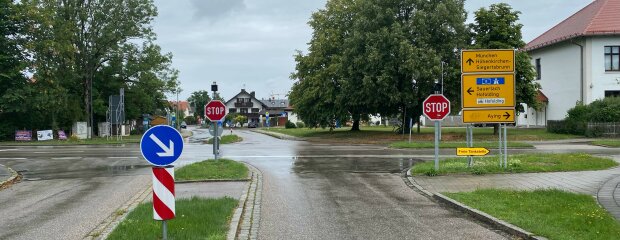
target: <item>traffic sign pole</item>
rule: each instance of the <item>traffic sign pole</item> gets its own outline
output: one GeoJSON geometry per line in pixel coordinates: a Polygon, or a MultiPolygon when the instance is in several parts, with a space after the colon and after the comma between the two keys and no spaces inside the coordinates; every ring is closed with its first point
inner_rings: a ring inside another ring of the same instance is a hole
{"type": "Polygon", "coordinates": [[[435,121],[435,152],[434,167],[435,171],[438,171],[439,169],[439,121],[435,121]]]}

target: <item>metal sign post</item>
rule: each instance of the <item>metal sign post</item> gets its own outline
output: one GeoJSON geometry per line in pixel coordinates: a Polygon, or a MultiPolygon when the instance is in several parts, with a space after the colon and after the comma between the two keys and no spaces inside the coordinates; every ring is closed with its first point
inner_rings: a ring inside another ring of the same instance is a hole
{"type": "Polygon", "coordinates": [[[424,115],[435,123],[435,171],[439,171],[439,152],[440,130],[440,123],[446,116],[450,114],[450,101],[444,96],[440,94],[433,94],[428,97],[423,103],[423,111],[424,115]]]}
{"type": "Polygon", "coordinates": [[[159,125],[147,130],[142,137],[140,144],[140,149],[143,156],[146,160],[154,166],[152,169],[153,189],[153,216],[154,220],[162,221],[163,239],[167,239],[167,225],[166,221],[175,218],[174,175],[174,168],[171,164],[179,158],[183,149],[183,139],[180,133],[175,129],[166,125],[159,125]]]}

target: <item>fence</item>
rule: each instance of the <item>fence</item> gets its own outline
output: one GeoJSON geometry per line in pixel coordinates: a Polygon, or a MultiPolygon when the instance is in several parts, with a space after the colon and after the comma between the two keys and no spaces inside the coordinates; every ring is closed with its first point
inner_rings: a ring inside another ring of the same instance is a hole
{"type": "Polygon", "coordinates": [[[620,123],[616,122],[612,123],[588,123],[587,126],[586,135],[589,136],[594,137],[615,138],[619,138],[620,136],[620,123]]]}

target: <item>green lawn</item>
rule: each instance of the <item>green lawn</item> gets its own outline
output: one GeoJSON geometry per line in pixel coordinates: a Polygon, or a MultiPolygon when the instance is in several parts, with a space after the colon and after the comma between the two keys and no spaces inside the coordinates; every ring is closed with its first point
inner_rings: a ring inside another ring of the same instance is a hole
{"type": "Polygon", "coordinates": [[[594,141],[590,144],[595,145],[607,147],[616,148],[620,148],[620,140],[596,140],[598,141],[594,141]]]}
{"type": "MultiPolygon", "coordinates": [[[[390,147],[395,148],[412,148],[416,149],[427,148],[434,148],[434,141],[415,142],[401,141],[399,142],[395,142],[390,145],[390,147]]],[[[443,140],[440,144],[440,148],[451,148],[466,147],[466,142],[445,142],[443,140]]],[[[489,149],[498,148],[499,146],[498,142],[474,142],[474,147],[483,147],[489,149]]],[[[521,142],[508,141],[508,148],[533,148],[533,145],[527,143],[521,142]]]]}
{"type": "MultiPolygon", "coordinates": [[[[262,129],[269,131],[280,133],[302,138],[311,141],[327,141],[357,143],[388,144],[392,142],[408,140],[408,134],[398,134],[393,132],[393,127],[376,126],[372,127],[366,127],[362,126],[360,132],[351,132],[349,127],[332,130],[326,129],[320,129],[298,128],[292,129],[278,128],[262,129]]],[[[557,140],[578,138],[582,138],[581,136],[562,134],[549,133],[544,129],[509,128],[507,134],[509,141],[534,141],[557,140]]],[[[442,128],[443,141],[457,141],[464,142],[466,128],[442,128]]],[[[493,134],[493,127],[486,128],[474,128],[474,141],[495,141],[498,137],[493,134]]],[[[427,128],[425,127],[420,129],[420,134],[415,128],[412,134],[413,141],[430,141],[434,139],[434,127],[427,128]]]]}
{"type": "Polygon", "coordinates": [[[620,239],[620,223],[612,216],[597,204],[596,200],[592,196],[581,194],[575,194],[557,190],[516,191],[508,190],[495,190],[488,189],[462,193],[443,193],[447,196],[465,204],[520,227],[537,235],[553,239],[571,240],[584,239],[592,240],[597,239],[620,239]]]}
{"type": "Polygon", "coordinates": [[[42,141],[30,141],[26,142],[18,141],[8,141],[0,142],[0,145],[25,145],[23,146],[34,145],[32,146],[43,145],[47,146],[50,145],[99,145],[116,144],[139,143],[141,139],[142,135],[133,135],[131,136],[123,137],[123,139],[119,141],[115,137],[111,137],[109,141],[107,138],[97,138],[81,140],[60,140],[54,139],[56,140],[42,141]]]}
{"type": "MultiPolygon", "coordinates": [[[[243,139],[240,137],[236,135],[232,134],[233,135],[222,135],[221,137],[220,144],[228,144],[242,141],[243,139]]],[[[207,143],[209,144],[213,144],[213,138],[210,138],[207,143]]]]}
{"type": "MultiPolygon", "coordinates": [[[[168,221],[168,239],[210,239],[225,240],[233,212],[239,202],[234,199],[226,197],[227,198],[211,199],[194,198],[190,199],[178,199],[176,202],[176,218],[168,221]]],[[[153,220],[153,207],[151,202],[141,204],[130,213],[116,228],[108,238],[109,240],[148,239],[162,239],[162,225],[160,221],[153,220]]]]}
{"type": "Polygon", "coordinates": [[[248,168],[242,163],[226,159],[221,159],[217,160],[208,160],[199,162],[184,166],[175,170],[175,179],[179,181],[198,180],[221,179],[239,180],[248,178],[248,168]]]}
{"type": "Polygon", "coordinates": [[[531,154],[509,155],[508,160],[508,168],[499,168],[499,156],[481,157],[474,157],[474,166],[468,169],[466,157],[451,158],[440,161],[438,172],[434,172],[434,162],[431,161],[415,164],[412,169],[413,174],[439,175],[465,173],[481,174],[486,173],[510,173],[543,172],[575,171],[596,170],[600,170],[618,166],[618,163],[610,159],[598,157],[582,153],[571,153],[567,154],[531,154]]]}

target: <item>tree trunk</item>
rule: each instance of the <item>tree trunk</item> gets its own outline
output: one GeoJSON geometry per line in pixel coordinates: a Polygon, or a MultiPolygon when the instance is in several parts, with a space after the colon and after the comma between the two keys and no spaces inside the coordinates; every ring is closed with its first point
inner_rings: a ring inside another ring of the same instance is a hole
{"type": "Polygon", "coordinates": [[[351,131],[360,131],[360,115],[358,114],[353,114],[353,125],[351,129],[351,131]]]}
{"type": "Polygon", "coordinates": [[[493,135],[499,136],[499,124],[493,124],[493,135]]]}

